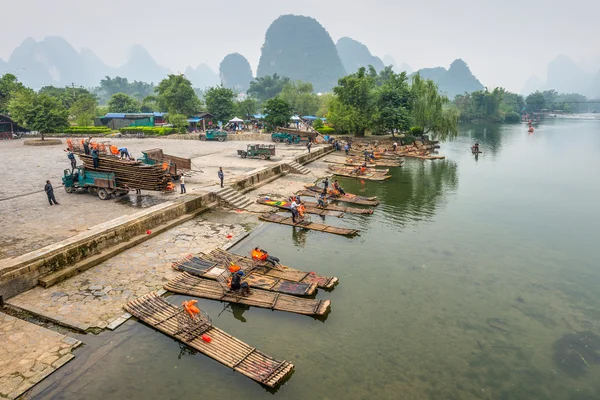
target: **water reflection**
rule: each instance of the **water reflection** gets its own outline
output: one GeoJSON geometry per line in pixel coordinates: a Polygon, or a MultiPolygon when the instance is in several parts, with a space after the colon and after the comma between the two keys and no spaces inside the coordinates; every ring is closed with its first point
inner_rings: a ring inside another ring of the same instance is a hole
{"type": "Polygon", "coordinates": [[[431,218],[435,213],[437,207],[441,204],[448,193],[458,188],[457,164],[449,160],[437,160],[433,162],[423,162],[419,160],[408,160],[405,167],[395,169],[389,184],[382,186],[378,192],[378,197],[382,202],[379,207],[381,211],[385,212],[387,220],[403,225],[407,223],[431,218]]]}
{"type": "Polygon", "coordinates": [[[502,147],[502,124],[465,124],[461,126],[461,136],[468,136],[472,138],[473,144],[476,140],[480,144],[480,148],[484,151],[489,151],[495,156],[502,147]]]}
{"type": "Polygon", "coordinates": [[[293,227],[292,230],[292,239],[294,246],[304,248],[306,245],[306,241],[308,230],[300,228],[293,227]]]}
{"type": "Polygon", "coordinates": [[[243,316],[244,312],[249,310],[250,306],[244,304],[230,303],[225,303],[225,304],[222,310],[218,315],[219,318],[223,312],[227,311],[232,313],[233,317],[237,320],[243,323],[247,322],[246,318],[243,316]]]}

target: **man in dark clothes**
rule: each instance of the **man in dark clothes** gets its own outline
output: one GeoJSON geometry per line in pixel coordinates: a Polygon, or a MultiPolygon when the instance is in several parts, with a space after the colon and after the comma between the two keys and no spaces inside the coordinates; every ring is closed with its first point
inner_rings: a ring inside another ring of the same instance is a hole
{"type": "Polygon", "coordinates": [[[220,167],[218,172],[218,176],[220,180],[220,185],[222,189],[224,187],[223,183],[224,179],[224,174],[222,168],[223,167],[220,167]]]}
{"type": "Polygon", "coordinates": [[[241,294],[244,295],[248,295],[251,293],[247,282],[242,282],[242,277],[246,274],[241,270],[240,270],[233,274],[232,273],[231,288],[233,290],[240,290],[241,288],[241,294]]]}
{"type": "Polygon", "coordinates": [[[47,195],[48,199],[50,205],[53,205],[53,203],[57,205],[59,205],[59,204],[56,200],[53,192],[53,188],[49,180],[46,181],[45,189],[44,189],[47,195]]]}
{"type": "Polygon", "coordinates": [[[94,169],[97,169],[99,164],[99,154],[98,149],[93,149],[91,153],[93,161],[93,165],[94,169]]]}
{"type": "Polygon", "coordinates": [[[89,144],[91,138],[88,138],[83,142],[84,152],[86,155],[90,155],[90,151],[89,144]]]}
{"type": "Polygon", "coordinates": [[[324,190],[326,193],[329,185],[329,177],[325,177],[325,180],[324,178],[323,183],[324,190]]]}

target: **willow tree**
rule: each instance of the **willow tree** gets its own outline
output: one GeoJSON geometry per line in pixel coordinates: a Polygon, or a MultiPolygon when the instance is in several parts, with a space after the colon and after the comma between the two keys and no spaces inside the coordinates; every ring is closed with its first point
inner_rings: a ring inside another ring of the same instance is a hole
{"type": "Polygon", "coordinates": [[[457,109],[449,104],[449,99],[445,96],[440,94],[435,83],[431,80],[421,78],[419,74],[415,74],[412,79],[411,92],[411,105],[412,117],[415,125],[423,128],[424,133],[429,134],[433,137],[444,140],[448,138],[456,137],[458,130],[459,113],[457,109]]]}

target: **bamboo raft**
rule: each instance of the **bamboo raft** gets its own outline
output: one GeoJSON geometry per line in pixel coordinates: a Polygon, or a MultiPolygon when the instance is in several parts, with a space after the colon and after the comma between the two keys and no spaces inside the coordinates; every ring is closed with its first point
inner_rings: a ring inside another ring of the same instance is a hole
{"type": "MultiPolygon", "coordinates": [[[[345,213],[364,214],[372,214],[373,210],[364,208],[348,207],[331,204],[327,204],[324,208],[317,208],[318,203],[309,201],[302,200],[305,204],[305,212],[321,215],[333,215],[331,214],[322,214],[323,211],[328,211],[335,214],[336,213],[341,216],[345,213]]],[[[278,201],[266,197],[257,199],[257,203],[277,207],[284,210],[290,210],[292,204],[287,201],[278,201]]],[[[316,194],[312,194],[313,198],[316,194]]]]}
{"type": "MultiPolygon", "coordinates": [[[[366,197],[355,195],[356,194],[347,193],[344,195],[337,195],[333,194],[330,189],[328,200],[333,201],[339,201],[356,204],[363,205],[375,206],[379,204],[379,202],[376,197],[366,197]]],[[[315,196],[315,194],[321,193],[323,189],[317,186],[307,186],[306,189],[301,191],[297,193],[298,195],[311,196],[315,196]]]]}
{"type": "MultiPolygon", "coordinates": [[[[392,159],[387,159],[383,160],[377,160],[371,161],[366,165],[369,167],[401,167],[404,163],[403,159],[396,160],[392,159]]],[[[343,164],[349,166],[358,166],[362,165],[361,160],[359,159],[347,158],[343,164]]]]}
{"type": "MultiPolygon", "coordinates": [[[[305,210],[306,213],[320,215],[325,215],[338,217],[342,217],[345,213],[338,210],[334,210],[327,207],[323,208],[317,208],[315,202],[311,205],[306,205],[305,210]]],[[[258,204],[266,205],[279,208],[285,210],[289,211],[291,207],[291,203],[284,201],[279,201],[271,199],[267,197],[257,199],[258,204]]]]}
{"type": "Polygon", "coordinates": [[[221,284],[217,281],[200,278],[184,272],[166,283],[164,287],[165,289],[175,293],[189,295],[196,297],[241,304],[307,315],[325,315],[329,309],[330,305],[330,300],[308,299],[270,291],[258,289],[252,289],[250,294],[246,296],[239,295],[237,292],[225,290],[221,284]]]}
{"type": "Polygon", "coordinates": [[[182,308],[174,306],[158,295],[152,292],[130,302],[124,306],[125,310],[146,324],[179,341],[232,369],[268,387],[275,387],[282,383],[293,371],[294,365],[287,361],[277,360],[271,357],[213,326],[209,318],[198,315],[196,320],[192,320],[182,308]],[[211,338],[209,343],[201,339],[203,334],[211,338]]]}
{"type": "MultiPolygon", "coordinates": [[[[339,166],[341,165],[336,166],[330,165],[328,168],[333,171],[342,171],[353,174],[357,169],[358,168],[347,166],[339,166]]],[[[383,175],[388,174],[389,170],[388,168],[382,169],[378,169],[370,168],[366,167],[365,174],[383,175]]],[[[360,163],[359,167],[363,165],[361,164],[360,163]]]]}
{"type": "MultiPolygon", "coordinates": [[[[381,173],[376,173],[373,171],[367,171],[361,174],[355,174],[344,169],[329,166],[329,170],[335,175],[367,180],[378,181],[383,181],[392,177],[389,175],[385,175],[381,173]]],[[[388,172],[385,169],[384,171],[388,172]]]]}
{"type": "Polygon", "coordinates": [[[358,230],[346,228],[340,228],[328,225],[305,221],[305,222],[294,223],[291,217],[283,216],[277,214],[271,213],[259,215],[259,219],[263,221],[298,227],[306,229],[329,233],[346,236],[353,236],[357,234],[358,230]]]}
{"type": "Polygon", "coordinates": [[[234,254],[221,249],[216,249],[208,253],[201,253],[196,257],[203,261],[218,264],[222,266],[228,265],[232,262],[240,266],[245,271],[251,271],[247,274],[258,275],[279,279],[283,279],[290,282],[310,284],[315,283],[319,288],[330,289],[334,287],[339,281],[337,277],[320,276],[314,272],[307,272],[292,268],[288,266],[278,265],[277,268],[271,268],[269,263],[261,263],[257,266],[254,260],[250,257],[234,254]]]}
{"type": "MultiPolygon", "coordinates": [[[[245,273],[245,280],[251,287],[299,296],[309,296],[315,293],[318,283],[309,281],[305,282],[293,281],[275,276],[267,276],[265,273],[271,270],[278,270],[285,271],[280,265],[274,266],[267,262],[254,262],[251,258],[249,263],[239,263],[235,261],[233,255],[225,252],[212,255],[188,256],[173,263],[172,267],[177,270],[188,273],[194,276],[226,282],[226,277],[230,275],[229,266],[232,264],[238,265],[245,273]]],[[[299,271],[304,279],[309,273],[299,271]]]]}
{"type": "MultiPolygon", "coordinates": [[[[376,152],[373,154],[375,159],[375,161],[384,160],[399,160],[405,155],[401,153],[396,153],[392,151],[391,151],[383,153],[384,152],[376,152]]],[[[350,155],[351,156],[364,161],[364,153],[362,152],[354,151],[349,153],[350,155]]]]}
{"type": "Polygon", "coordinates": [[[80,153],[78,155],[82,161],[86,169],[94,171],[109,172],[114,172],[116,181],[118,187],[126,187],[132,189],[140,189],[152,191],[163,191],[171,178],[163,170],[161,164],[147,165],[137,161],[122,160],[115,157],[100,154],[99,159],[99,166],[96,170],[93,166],[93,160],[91,156],[80,153]]]}
{"type": "MultiPolygon", "coordinates": [[[[392,167],[400,167],[404,164],[402,163],[391,162],[389,163],[384,162],[382,163],[368,163],[366,164],[367,168],[371,168],[392,167]]],[[[324,162],[338,166],[351,166],[356,167],[364,165],[362,164],[364,163],[355,162],[349,162],[347,161],[345,162],[329,160],[324,160],[324,162]]]]}

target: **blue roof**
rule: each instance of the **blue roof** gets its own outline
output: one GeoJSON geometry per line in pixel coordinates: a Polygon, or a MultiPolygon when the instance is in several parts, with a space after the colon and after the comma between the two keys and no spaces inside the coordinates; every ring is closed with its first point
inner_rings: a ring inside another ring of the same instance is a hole
{"type": "Polygon", "coordinates": [[[257,119],[262,119],[267,115],[263,114],[254,114],[253,117],[257,119]]]}
{"type": "Polygon", "coordinates": [[[315,116],[303,116],[302,118],[309,120],[315,120],[318,118],[315,116]]]}
{"type": "Polygon", "coordinates": [[[154,112],[152,113],[107,113],[104,118],[125,118],[128,116],[134,116],[138,117],[140,116],[145,117],[143,116],[152,117],[161,117],[167,114],[163,112],[154,112]]]}
{"type": "Polygon", "coordinates": [[[196,123],[203,120],[203,118],[193,117],[188,119],[187,118],[187,122],[192,123],[196,123]]]}

